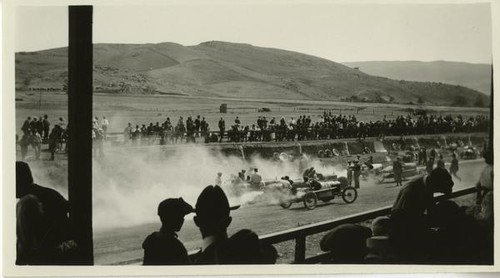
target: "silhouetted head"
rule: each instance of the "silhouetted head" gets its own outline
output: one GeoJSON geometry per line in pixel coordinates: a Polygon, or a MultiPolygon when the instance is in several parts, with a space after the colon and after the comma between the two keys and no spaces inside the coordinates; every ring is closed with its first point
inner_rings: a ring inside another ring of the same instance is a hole
{"type": "Polygon", "coordinates": [[[195,209],[196,215],[194,219],[195,224],[199,227],[203,238],[207,236],[221,234],[226,234],[226,231],[232,220],[230,216],[230,208],[228,199],[221,187],[209,185],[210,186],[205,187],[198,197],[195,209]]]}
{"type": "Polygon", "coordinates": [[[217,251],[217,257],[221,263],[228,264],[273,264],[276,262],[277,252],[273,246],[269,244],[264,244],[260,242],[257,234],[251,230],[243,229],[234,234],[228,241],[224,248],[219,248],[217,251]]]}
{"type": "Polygon", "coordinates": [[[16,198],[21,198],[26,195],[29,194],[30,190],[33,185],[33,179],[31,171],[29,166],[26,162],[16,161],[16,198]]]}
{"type": "Polygon", "coordinates": [[[371,228],[373,236],[387,236],[390,234],[391,230],[391,221],[389,217],[385,216],[381,216],[374,219],[371,224],[371,228]]]}
{"type": "Polygon", "coordinates": [[[493,152],[489,149],[491,148],[485,147],[483,152],[483,156],[485,160],[485,164],[486,163],[489,165],[493,165],[493,152]]]}
{"type": "Polygon", "coordinates": [[[371,237],[372,232],[369,228],[354,224],[343,224],[338,226],[324,236],[320,243],[321,250],[331,253],[333,261],[339,263],[358,263],[362,262],[367,252],[366,239],[371,237]]]}
{"type": "Polygon", "coordinates": [[[166,199],[159,204],[157,213],[162,223],[162,228],[172,231],[179,231],[183,224],[185,215],[186,215],[194,211],[193,207],[187,203],[181,198],[170,198],[166,199]]]}
{"type": "Polygon", "coordinates": [[[447,194],[452,192],[452,188],[454,184],[452,180],[451,176],[447,170],[443,168],[440,167],[434,168],[428,176],[426,181],[428,186],[432,191],[433,192],[438,192],[447,194]]]}

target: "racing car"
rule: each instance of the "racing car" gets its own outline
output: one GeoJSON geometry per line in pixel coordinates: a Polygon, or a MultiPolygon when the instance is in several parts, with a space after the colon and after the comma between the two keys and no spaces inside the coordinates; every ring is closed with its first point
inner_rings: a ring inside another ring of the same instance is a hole
{"type": "Polygon", "coordinates": [[[337,178],[335,174],[334,176],[323,177],[321,180],[311,179],[301,182],[295,182],[289,186],[283,186],[280,198],[280,207],[287,209],[294,203],[298,203],[302,202],[307,209],[311,210],[316,207],[318,200],[325,202],[328,202],[332,200],[336,197],[340,197],[347,203],[352,203],[357,199],[358,193],[354,187],[348,186],[346,177],[337,178]]]}
{"type": "MultiPolygon", "coordinates": [[[[423,169],[418,169],[416,163],[412,162],[410,163],[403,163],[403,168],[402,179],[405,180],[410,177],[415,176],[422,174],[425,174],[425,170],[422,168],[423,169]]],[[[393,166],[389,165],[377,171],[376,176],[377,182],[380,183],[388,182],[389,178],[394,180],[394,175],[393,166]]]]}
{"type": "Polygon", "coordinates": [[[463,151],[460,154],[460,158],[463,159],[477,159],[478,157],[478,151],[475,147],[469,146],[465,146],[463,151]]]}

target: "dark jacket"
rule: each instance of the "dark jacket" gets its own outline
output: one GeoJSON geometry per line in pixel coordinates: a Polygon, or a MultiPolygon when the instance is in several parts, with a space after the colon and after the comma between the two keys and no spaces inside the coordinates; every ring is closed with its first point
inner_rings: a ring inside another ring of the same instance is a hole
{"type": "Polygon", "coordinates": [[[222,240],[214,243],[198,254],[196,264],[206,265],[207,264],[274,264],[277,257],[276,249],[271,245],[261,244],[257,235],[252,230],[244,229],[239,231],[228,239],[222,240]]]}
{"type": "Polygon", "coordinates": [[[182,243],[177,239],[177,235],[174,233],[155,232],[147,236],[142,245],[144,252],[143,265],[183,265],[190,264],[190,262],[187,251],[182,243]]]}

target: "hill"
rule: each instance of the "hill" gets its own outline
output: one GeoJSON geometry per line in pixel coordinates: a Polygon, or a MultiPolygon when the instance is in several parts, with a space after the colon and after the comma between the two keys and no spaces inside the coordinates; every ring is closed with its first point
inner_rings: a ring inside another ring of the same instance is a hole
{"type": "MultiPolygon", "coordinates": [[[[94,82],[95,92],[126,94],[172,94],[219,97],[272,99],[336,100],[351,101],[406,103],[415,103],[431,105],[448,105],[469,106],[488,103],[488,98],[477,91],[460,86],[431,82],[396,81],[385,77],[377,77],[335,62],[305,54],[277,49],[258,47],[246,44],[212,41],[193,46],[185,46],[174,43],[144,44],[94,44],[94,82]]],[[[67,48],[60,48],[34,52],[16,53],[16,90],[60,90],[65,88],[67,71],[67,48]]]]}
{"type": "Polygon", "coordinates": [[[463,86],[476,90],[490,96],[491,76],[491,64],[476,64],[459,62],[439,61],[430,62],[410,61],[370,61],[368,62],[351,62],[342,64],[352,67],[357,67],[362,71],[370,75],[381,76],[398,80],[439,82],[463,86]]]}

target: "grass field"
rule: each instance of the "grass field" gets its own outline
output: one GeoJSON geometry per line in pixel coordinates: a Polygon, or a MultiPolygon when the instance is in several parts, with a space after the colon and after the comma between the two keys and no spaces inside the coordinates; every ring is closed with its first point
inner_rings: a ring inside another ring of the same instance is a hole
{"type": "MultiPolygon", "coordinates": [[[[218,130],[217,125],[219,118],[223,117],[226,122],[226,129],[233,123],[236,116],[240,117],[242,124],[247,125],[255,123],[258,116],[264,116],[269,120],[274,116],[278,121],[283,115],[287,120],[291,117],[297,118],[301,115],[311,116],[314,122],[326,110],[336,114],[353,114],[360,120],[366,121],[382,119],[385,114],[389,119],[408,114],[408,109],[428,109],[431,113],[444,114],[459,114],[466,115],[489,114],[489,108],[472,108],[433,106],[424,107],[394,104],[357,103],[325,101],[304,101],[280,99],[239,99],[206,97],[165,96],[137,95],[133,96],[94,94],[94,115],[100,118],[105,115],[110,122],[110,132],[122,132],[128,122],[139,125],[165,121],[168,116],[174,124],[181,115],[185,118],[193,115],[193,119],[198,115],[206,117],[212,131],[218,130]],[[219,113],[219,106],[224,102],[229,106],[226,114],[219,113]],[[258,108],[269,108],[272,112],[258,112],[258,108]]],[[[40,94],[31,92],[16,92],[16,132],[20,132],[20,128],[27,116],[42,116],[46,113],[53,124],[60,117],[67,119],[67,95],[63,93],[45,93],[40,94]]]]}

